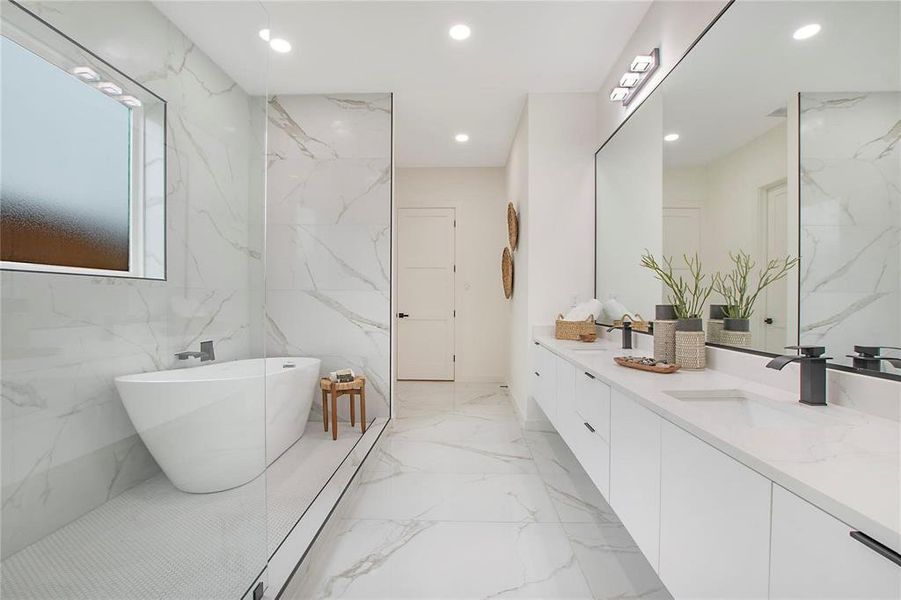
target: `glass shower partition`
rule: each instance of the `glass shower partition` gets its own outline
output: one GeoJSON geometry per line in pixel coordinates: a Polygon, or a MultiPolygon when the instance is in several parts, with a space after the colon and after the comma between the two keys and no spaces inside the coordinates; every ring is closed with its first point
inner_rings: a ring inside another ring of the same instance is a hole
{"type": "MultiPolygon", "coordinates": [[[[263,359],[266,132],[268,47],[261,43],[243,80],[234,79],[169,18],[189,2],[2,2],[3,51],[0,177],[2,181],[3,270],[0,274],[0,350],[2,482],[2,597],[9,599],[219,599],[250,597],[270,555],[267,519],[267,369],[263,359]],[[50,100],[45,123],[25,122],[27,104],[50,100]],[[39,138],[45,152],[23,133],[48,123],[39,138]],[[104,232],[117,230],[113,252],[106,252],[104,232]],[[42,254],[42,245],[27,245],[39,233],[54,252],[42,254]],[[11,186],[33,168],[21,191],[11,186]],[[101,199],[113,208],[97,211],[101,199]],[[7,60],[20,59],[17,71],[7,60]]],[[[232,3],[253,33],[269,26],[266,12],[259,3],[232,3]]]]}

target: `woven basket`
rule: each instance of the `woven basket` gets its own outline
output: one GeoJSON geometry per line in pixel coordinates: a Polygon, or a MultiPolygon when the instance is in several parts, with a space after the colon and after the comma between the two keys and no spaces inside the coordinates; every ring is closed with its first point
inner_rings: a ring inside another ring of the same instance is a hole
{"type": "Polygon", "coordinates": [[[563,315],[559,314],[555,323],[555,339],[572,340],[576,341],[580,340],[580,336],[589,336],[596,333],[595,327],[594,316],[590,315],[585,321],[567,321],[563,319],[563,315]]]}
{"type": "Polygon", "coordinates": [[[684,369],[704,369],[706,366],[706,356],[705,333],[702,331],[676,331],[675,340],[676,362],[684,369]]]}

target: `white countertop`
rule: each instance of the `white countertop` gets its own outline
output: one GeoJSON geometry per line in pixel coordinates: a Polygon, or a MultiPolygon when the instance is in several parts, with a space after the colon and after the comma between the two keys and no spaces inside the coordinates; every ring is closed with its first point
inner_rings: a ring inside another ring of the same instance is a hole
{"type": "Polygon", "coordinates": [[[618,341],[602,339],[590,344],[560,340],[538,334],[534,339],[547,349],[627,394],[649,409],[856,529],[863,532],[896,551],[901,553],[901,423],[832,404],[822,408],[800,404],[795,394],[713,370],[690,371],[683,370],[669,376],[622,367],[613,362],[613,357],[625,355],[644,356],[649,354],[640,350],[621,350],[618,341]],[[766,399],[767,403],[788,415],[805,419],[803,425],[747,426],[726,422],[702,403],[679,400],[664,392],[677,390],[738,390],[766,399]],[[600,353],[580,352],[591,349],[605,351],[600,353]]]}

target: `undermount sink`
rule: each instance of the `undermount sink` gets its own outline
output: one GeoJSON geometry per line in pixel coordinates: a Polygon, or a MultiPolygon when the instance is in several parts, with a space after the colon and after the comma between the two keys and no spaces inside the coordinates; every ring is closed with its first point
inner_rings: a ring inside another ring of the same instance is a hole
{"type": "Polygon", "coordinates": [[[741,391],[742,390],[681,390],[664,392],[669,396],[691,404],[705,411],[718,421],[734,425],[749,427],[810,427],[818,424],[817,416],[796,414],[788,409],[796,407],[777,406],[777,402],[741,391]]]}

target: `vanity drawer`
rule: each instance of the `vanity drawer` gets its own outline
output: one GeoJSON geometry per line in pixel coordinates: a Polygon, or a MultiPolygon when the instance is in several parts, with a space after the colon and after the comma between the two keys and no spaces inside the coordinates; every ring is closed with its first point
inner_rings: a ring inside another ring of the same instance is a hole
{"type": "Polygon", "coordinates": [[[582,421],[589,423],[595,434],[601,438],[605,443],[609,444],[610,434],[610,402],[611,390],[609,386],[588,373],[579,371],[577,375],[575,402],[575,409],[582,421]]]}
{"type": "Polygon", "coordinates": [[[774,599],[800,598],[817,599],[901,599],[901,567],[851,536],[852,528],[778,485],[773,485],[770,597],[774,599]]]}

